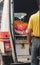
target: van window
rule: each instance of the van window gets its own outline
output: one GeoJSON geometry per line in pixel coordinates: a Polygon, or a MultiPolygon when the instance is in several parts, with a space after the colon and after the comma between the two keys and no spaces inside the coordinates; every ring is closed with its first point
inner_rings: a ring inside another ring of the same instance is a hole
{"type": "Polygon", "coordinates": [[[3,6],[3,2],[0,2],[0,31],[1,29],[1,20],[2,16],[3,6]]]}

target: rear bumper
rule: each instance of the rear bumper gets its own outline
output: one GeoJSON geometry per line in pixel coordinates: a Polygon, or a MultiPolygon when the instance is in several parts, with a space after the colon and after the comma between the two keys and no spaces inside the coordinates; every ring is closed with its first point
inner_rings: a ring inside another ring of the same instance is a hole
{"type": "Polygon", "coordinates": [[[30,63],[12,63],[9,65],[30,65],[30,63]]]}

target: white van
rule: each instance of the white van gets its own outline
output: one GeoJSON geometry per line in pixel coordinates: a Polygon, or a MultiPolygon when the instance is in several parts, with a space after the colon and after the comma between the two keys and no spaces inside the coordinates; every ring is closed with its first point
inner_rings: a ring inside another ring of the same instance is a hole
{"type": "MultiPolygon", "coordinates": [[[[8,3],[9,5],[9,1],[8,0],[4,0],[2,3],[0,0],[0,54],[2,54],[2,57],[3,63],[7,65],[14,62],[13,58],[15,57],[12,57],[12,53],[13,55],[15,54],[11,52],[13,51],[12,39],[11,38],[10,31],[9,28],[10,30],[10,25],[8,21],[10,20],[8,19],[7,19],[9,16],[6,17],[6,15],[7,12],[9,14],[8,12],[10,10],[8,9],[9,7],[8,3]],[[8,23],[5,23],[5,19],[7,22],[8,23]],[[7,6],[8,4],[8,8],[5,7],[7,6]],[[6,12],[5,14],[4,12],[5,12],[6,12]],[[5,16],[5,17],[4,18],[4,16],[5,16]],[[5,6],[5,5],[6,5],[6,6],[5,6]],[[7,10],[7,11],[6,11],[6,10],[7,10]]],[[[0,65],[2,65],[1,63],[0,65]]],[[[12,0],[10,0],[10,1],[11,1],[12,0]]]]}

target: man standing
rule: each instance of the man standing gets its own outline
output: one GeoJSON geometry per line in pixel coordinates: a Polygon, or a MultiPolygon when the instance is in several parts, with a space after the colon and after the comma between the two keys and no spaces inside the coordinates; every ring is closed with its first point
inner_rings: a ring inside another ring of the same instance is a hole
{"type": "Polygon", "coordinates": [[[30,19],[29,20],[28,30],[27,39],[30,47],[31,41],[31,32],[33,36],[32,41],[32,55],[31,53],[32,57],[31,65],[39,65],[39,60],[37,58],[38,54],[39,54],[37,50],[39,48],[40,44],[40,0],[37,0],[37,3],[39,8],[38,12],[34,13],[36,14],[31,15],[30,19]]]}

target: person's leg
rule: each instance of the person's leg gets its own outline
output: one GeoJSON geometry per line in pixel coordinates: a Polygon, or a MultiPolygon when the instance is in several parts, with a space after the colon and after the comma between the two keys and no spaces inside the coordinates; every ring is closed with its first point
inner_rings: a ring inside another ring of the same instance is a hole
{"type": "Polygon", "coordinates": [[[36,46],[37,45],[37,41],[35,39],[32,41],[32,61],[31,61],[31,65],[39,65],[39,61],[38,61],[37,56],[38,56],[38,53],[37,53],[37,47],[36,46]],[[36,45],[35,45],[36,44],[36,45]]]}

